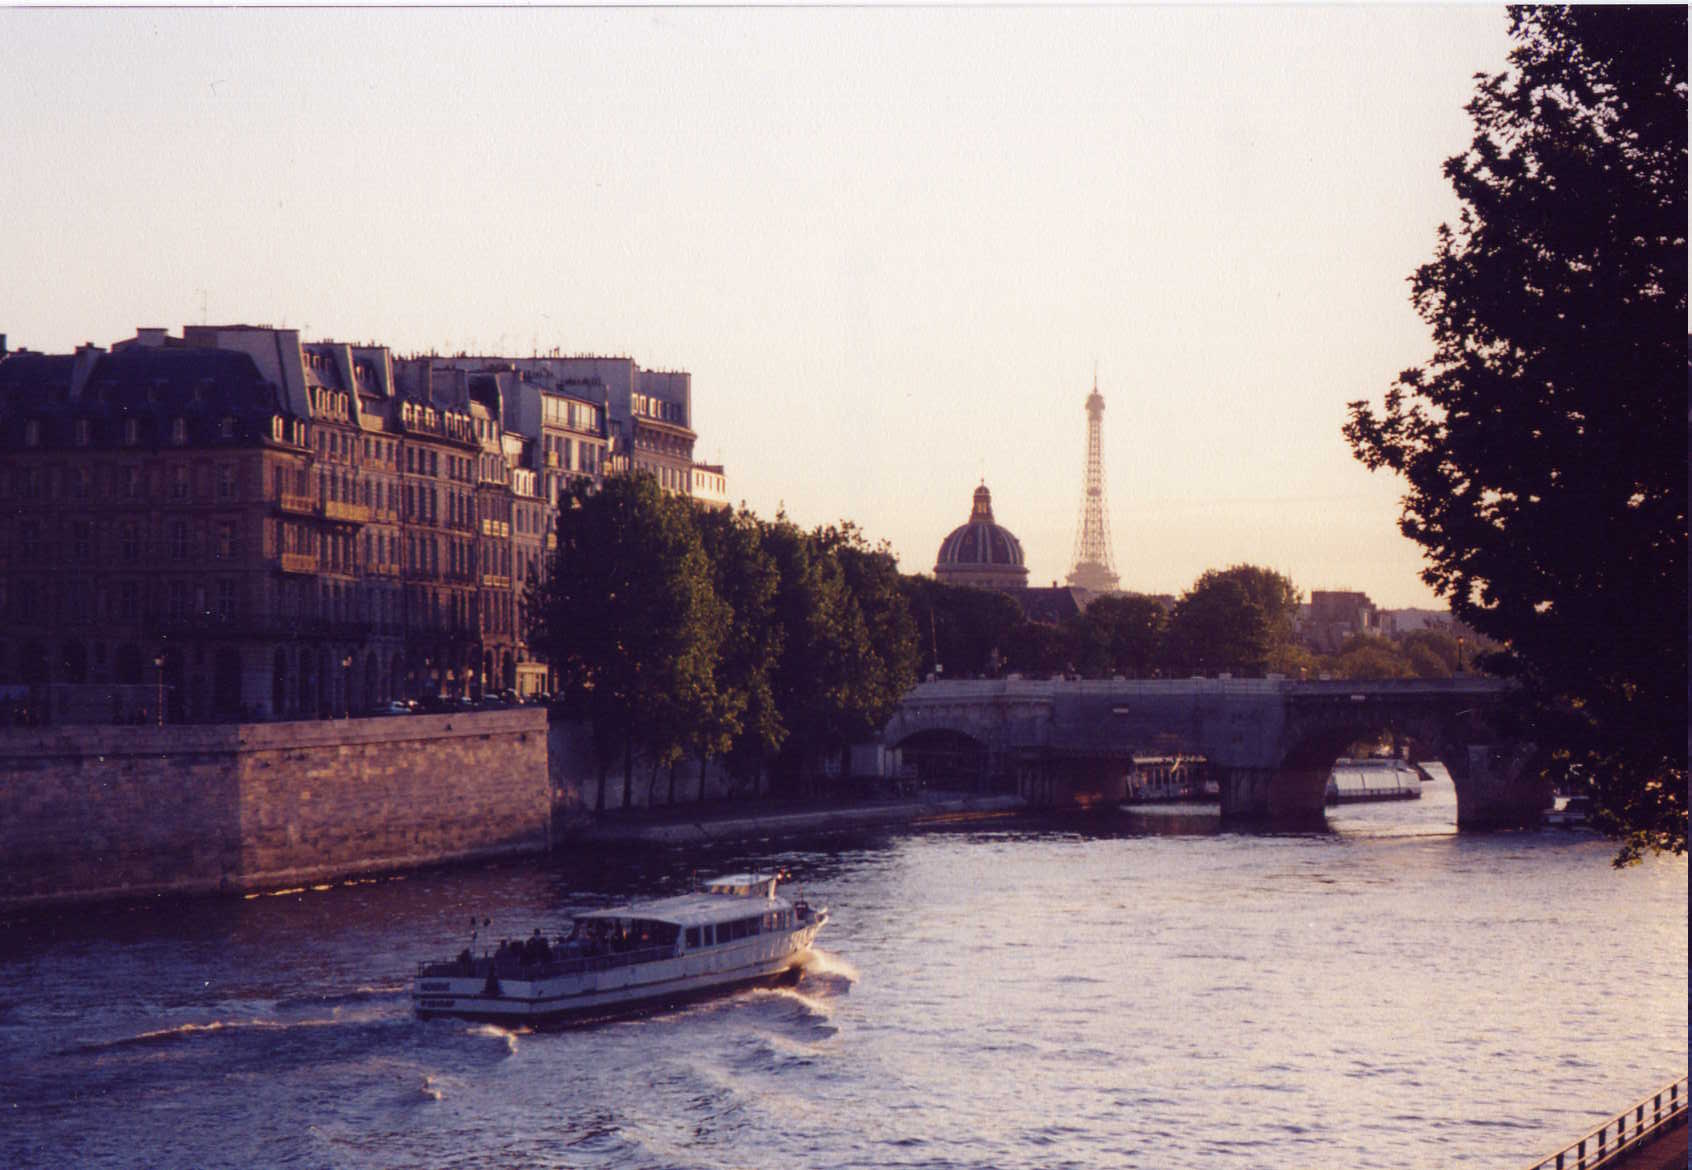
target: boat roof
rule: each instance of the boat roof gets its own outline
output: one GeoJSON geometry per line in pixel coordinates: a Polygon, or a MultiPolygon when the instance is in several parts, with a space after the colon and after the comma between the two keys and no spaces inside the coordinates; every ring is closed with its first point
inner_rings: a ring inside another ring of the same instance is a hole
{"type": "Polygon", "coordinates": [[[771,909],[786,909],[790,904],[784,899],[759,896],[740,896],[696,892],[584,913],[575,916],[576,921],[630,919],[663,922],[686,927],[739,919],[761,914],[771,909]]]}

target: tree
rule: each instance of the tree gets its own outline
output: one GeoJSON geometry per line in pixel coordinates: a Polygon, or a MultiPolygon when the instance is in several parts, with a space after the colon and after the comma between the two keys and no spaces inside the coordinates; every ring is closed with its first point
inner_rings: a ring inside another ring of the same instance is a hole
{"type": "Polygon", "coordinates": [[[851,602],[865,635],[860,651],[851,659],[853,685],[843,717],[843,729],[847,742],[857,742],[877,735],[891,716],[899,700],[916,684],[919,655],[915,622],[903,590],[896,558],[885,541],[872,547],[857,526],[847,522],[818,530],[815,536],[824,552],[840,565],[851,602]]]}
{"type": "Polygon", "coordinates": [[[1397,378],[1379,412],[1363,401],[1352,403],[1345,433],[1363,464],[1396,472],[1408,483],[1399,527],[1426,550],[1424,577],[1466,624],[1504,644],[1492,666],[1518,681],[1546,776],[1590,783],[1612,830],[1627,837],[1619,862],[1648,847],[1684,851],[1687,825],[1687,440],[1682,362],[1686,359],[1686,10],[1682,7],[1512,9],[1510,70],[1477,80],[1473,143],[1444,167],[1462,205],[1457,228],[1440,228],[1434,258],[1411,276],[1412,303],[1433,332],[1433,355],[1397,378]]]}
{"type": "Polygon", "coordinates": [[[1174,673],[1235,671],[1248,674],[1264,672],[1270,651],[1269,624],[1261,608],[1238,579],[1209,571],[1174,604],[1165,649],[1165,663],[1174,673]]]}
{"type": "Polygon", "coordinates": [[[844,714],[852,700],[854,658],[867,650],[868,631],[854,606],[840,562],[828,554],[814,534],[801,531],[782,513],[764,528],[764,543],[779,573],[773,613],[781,629],[781,653],[771,673],[772,691],[788,735],[776,759],[778,780],[794,785],[802,778],[815,754],[845,742],[851,720],[844,714]]]}
{"type": "Polygon", "coordinates": [[[1161,647],[1167,620],[1163,605],[1153,597],[1134,594],[1109,594],[1095,598],[1072,625],[1077,669],[1086,677],[1112,676],[1142,677],[1151,673],[1161,647]]]}
{"type": "Polygon", "coordinates": [[[558,545],[550,571],[526,611],[529,641],[559,674],[567,710],[591,722],[599,765],[596,811],[603,811],[609,752],[621,746],[624,766],[623,804],[628,808],[632,795],[632,752],[639,741],[659,764],[674,762],[716,705],[715,667],[728,610],[713,592],[709,564],[684,501],[666,499],[650,475],[606,479],[603,485],[577,484],[561,499],[557,527],[558,545]]]}
{"type": "Polygon", "coordinates": [[[1301,595],[1290,579],[1270,569],[1242,564],[1223,570],[1207,570],[1177,602],[1171,614],[1164,658],[1173,669],[1206,672],[1227,670],[1260,675],[1266,671],[1272,657],[1291,642],[1301,595]]]}
{"type": "Polygon", "coordinates": [[[698,511],[695,522],[711,568],[714,589],[731,613],[723,633],[716,680],[717,705],[700,726],[696,749],[700,757],[698,799],[705,799],[706,769],[711,755],[726,754],[732,774],[754,776],[766,757],[778,750],[787,735],[772,692],[771,671],[782,652],[782,629],[776,619],[774,604],[780,578],[776,566],[763,544],[763,529],[755,516],[745,509],[698,511]]]}
{"type": "Polygon", "coordinates": [[[1025,620],[1020,606],[1009,595],[995,590],[945,584],[928,577],[912,576],[904,579],[906,598],[916,625],[916,638],[920,653],[919,670],[922,674],[936,673],[945,678],[985,677],[995,675],[1004,664],[1013,633],[1025,620]]]}

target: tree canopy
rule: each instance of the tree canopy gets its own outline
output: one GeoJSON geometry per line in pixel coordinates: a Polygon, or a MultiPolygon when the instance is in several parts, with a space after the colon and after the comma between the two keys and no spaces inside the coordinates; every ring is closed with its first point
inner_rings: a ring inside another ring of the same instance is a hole
{"type": "Polygon", "coordinates": [[[1264,674],[1277,650],[1292,641],[1301,595],[1292,581],[1283,575],[1259,566],[1237,565],[1225,570],[1207,570],[1176,603],[1170,616],[1164,659],[1175,672],[1237,671],[1248,674],[1264,674]]]}
{"type": "Polygon", "coordinates": [[[1687,11],[1684,7],[1512,8],[1509,70],[1477,80],[1471,145],[1444,165],[1461,205],[1457,226],[1439,229],[1434,258],[1411,276],[1411,300],[1434,335],[1431,358],[1399,375],[1380,408],[1353,402],[1344,432],[1361,462],[1400,474],[1408,484],[1399,526],[1427,555],[1424,577],[1463,621],[1505,645],[1492,666],[1520,680],[1544,770],[1557,781],[1589,783],[1612,830],[1627,837],[1622,860],[1650,847],[1684,851],[1686,840],[1687,577],[1686,284],[1687,11]]]}
{"type": "Polygon", "coordinates": [[[597,807],[603,809],[607,755],[620,748],[624,759],[624,805],[629,804],[630,757],[636,741],[662,763],[674,763],[717,709],[716,666],[729,613],[713,589],[710,566],[685,502],[664,497],[651,476],[611,477],[598,487],[580,483],[560,501],[555,562],[527,609],[531,641],[558,673],[566,707],[591,723],[601,763],[597,807]]]}

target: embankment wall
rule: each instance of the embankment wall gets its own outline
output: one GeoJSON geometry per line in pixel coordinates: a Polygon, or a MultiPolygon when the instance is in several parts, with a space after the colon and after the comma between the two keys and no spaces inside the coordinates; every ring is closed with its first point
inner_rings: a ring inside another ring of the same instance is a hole
{"type": "Polygon", "coordinates": [[[463,714],[334,721],[163,727],[68,726],[0,731],[0,906],[172,892],[239,891],[473,858],[546,849],[553,803],[545,710],[517,709],[463,714]]]}

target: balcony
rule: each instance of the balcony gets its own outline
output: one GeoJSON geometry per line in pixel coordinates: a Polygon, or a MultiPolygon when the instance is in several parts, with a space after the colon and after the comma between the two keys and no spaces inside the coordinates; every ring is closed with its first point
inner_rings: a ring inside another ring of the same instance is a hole
{"type": "Polygon", "coordinates": [[[283,492],[279,494],[275,502],[281,512],[303,515],[314,515],[316,510],[312,497],[308,494],[300,494],[283,492]]]}
{"type": "Polygon", "coordinates": [[[326,519],[339,522],[358,524],[368,523],[371,516],[371,508],[367,505],[343,501],[325,501],[323,508],[323,514],[326,519]]]}
{"type": "Polygon", "coordinates": [[[319,560],[317,554],[303,553],[283,553],[280,557],[280,568],[283,573],[315,574],[319,567],[319,560]]]}

